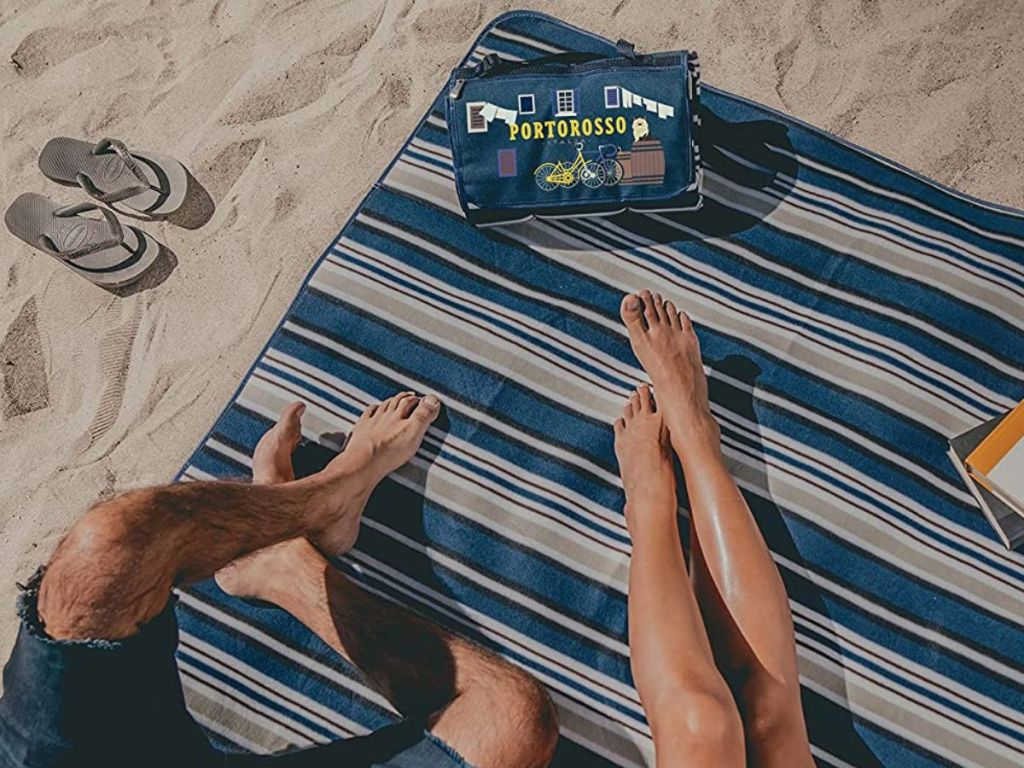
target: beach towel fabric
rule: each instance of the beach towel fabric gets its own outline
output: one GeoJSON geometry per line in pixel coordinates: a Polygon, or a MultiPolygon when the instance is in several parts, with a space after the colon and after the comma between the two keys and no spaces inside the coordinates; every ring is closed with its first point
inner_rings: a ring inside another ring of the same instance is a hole
{"type": "MultiPolygon", "coordinates": [[[[946,456],[946,440],[1024,398],[1024,214],[967,197],[782,114],[707,86],[703,93],[705,207],[693,214],[631,214],[607,220],[533,222],[485,232],[466,224],[456,198],[441,97],[321,258],[233,400],[183,470],[182,480],[246,475],[255,441],[290,400],[307,401],[305,462],[322,463],[365,406],[403,388],[438,393],[447,406],[444,421],[430,431],[419,457],[389,480],[368,511],[358,545],[342,565],[365,585],[487,645],[546,682],[559,708],[563,735],[558,765],[652,765],[650,733],[630,680],[626,628],[626,581],[630,549],[610,427],[630,389],[643,379],[616,314],[623,292],[645,287],[658,290],[691,313],[700,336],[726,457],[762,528],[791,595],[806,715],[816,760],[829,766],[1018,766],[1024,763],[1024,558],[1001,548],[946,456]]],[[[384,698],[282,611],[246,606],[205,583],[182,594],[180,667],[192,712],[224,749],[276,751],[366,731],[395,718],[384,698]]],[[[512,12],[489,24],[466,57],[532,58],[565,50],[613,51],[612,42],[536,13],[512,12]]]]}

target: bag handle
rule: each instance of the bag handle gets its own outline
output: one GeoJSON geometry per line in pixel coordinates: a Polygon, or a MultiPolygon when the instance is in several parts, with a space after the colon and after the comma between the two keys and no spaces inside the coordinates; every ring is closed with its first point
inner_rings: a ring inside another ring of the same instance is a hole
{"type": "MultiPolygon", "coordinates": [[[[579,52],[569,51],[517,62],[506,61],[496,54],[488,54],[473,68],[471,76],[475,78],[489,77],[501,74],[507,74],[521,68],[539,66],[560,64],[564,65],[579,64],[597,60],[614,58],[605,54],[586,52],[579,52]]],[[[616,50],[619,57],[633,59],[637,58],[634,45],[621,38],[616,44],[616,50]]]]}

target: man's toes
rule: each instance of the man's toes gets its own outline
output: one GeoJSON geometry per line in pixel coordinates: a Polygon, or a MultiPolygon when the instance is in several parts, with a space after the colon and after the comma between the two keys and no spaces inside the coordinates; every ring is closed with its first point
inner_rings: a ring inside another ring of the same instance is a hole
{"type": "Polygon", "coordinates": [[[639,403],[639,408],[642,413],[650,413],[654,411],[654,406],[650,388],[647,384],[643,384],[638,387],[636,395],[639,403]]]}
{"type": "Polygon", "coordinates": [[[620,314],[624,323],[631,332],[634,330],[643,331],[643,312],[644,306],[639,296],[631,293],[625,296],[620,306],[620,314]]]}
{"type": "Polygon", "coordinates": [[[411,412],[411,418],[418,419],[426,425],[434,421],[440,413],[441,402],[435,395],[430,394],[418,399],[416,406],[411,412]]]}
{"type": "Polygon", "coordinates": [[[280,437],[286,442],[293,445],[293,447],[297,445],[301,438],[301,419],[306,407],[304,402],[297,401],[288,405],[273,429],[279,430],[280,437]]]}

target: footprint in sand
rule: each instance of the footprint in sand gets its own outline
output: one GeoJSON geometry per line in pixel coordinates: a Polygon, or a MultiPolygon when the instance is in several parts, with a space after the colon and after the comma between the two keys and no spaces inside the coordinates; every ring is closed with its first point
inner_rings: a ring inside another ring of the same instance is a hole
{"type": "Polygon", "coordinates": [[[415,34],[420,40],[427,42],[441,42],[452,43],[464,41],[471,37],[482,21],[483,5],[477,2],[465,3],[461,1],[433,7],[420,13],[413,22],[412,27],[415,34]]]}
{"type": "Polygon", "coordinates": [[[353,25],[326,46],[304,57],[268,83],[258,85],[245,94],[235,108],[229,111],[222,121],[228,124],[251,123],[282,116],[296,111],[320,99],[326,92],[331,83],[344,75],[355,58],[372,36],[380,20],[382,9],[375,18],[353,25]]]}
{"type": "Polygon", "coordinates": [[[92,420],[85,433],[75,444],[75,448],[80,451],[94,444],[107,432],[117,419],[123,402],[126,383],[130,365],[132,348],[138,332],[143,306],[143,302],[136,302],[130,317],[111,329],[100,339],[99,350],[99,362],[103,388],[92,420]]]}
{"type": "Polygon", "coordinates": [[[0,365],[4,397],[3,413],[6,419],[49,407],[49,392],[47,374],[37,322],[37,306],[34,296],[26,301],[0,343],[0,365]]]}
{"type": "Polygon", "coordinates": [[[215,204],[219,204],[231,189],[250,163],[262,144],[262,139],[253,138],[242,141],[232,142],[223,147],[211,161],[200,164],[200,174],[204,181],[204,185],[209,195],[215,204]]]}
{"type": "Polygon", "coordinates": [[[96,45],[97,41],[95,34],[71,31],[57,28],[44,28],[32,32],[24,38],[10,57],[20,75],[35,79],[50,67],[61,63],[71,57],[96,45]]]}

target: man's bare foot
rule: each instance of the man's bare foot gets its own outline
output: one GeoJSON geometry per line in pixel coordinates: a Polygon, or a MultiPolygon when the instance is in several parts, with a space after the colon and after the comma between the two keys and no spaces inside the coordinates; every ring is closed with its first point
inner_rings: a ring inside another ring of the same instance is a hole
{"type": "Polygon", "coordinates": [[[305,588],[304,581],[309,579],[309,574],[331,566],[308,539],[300,537],[267,547],[235,560],[215,574],[216,583],[226,593],[240,598],[260,600],[278,605],[296,590],[305,588]]]}
{"type": "Polygon", "coordinates": [[[627,400],[621,417],[614,424],[615,448],[626,497],[625,510],[627,525],[632,536],[636,535],[637,528],[647,518],[653,515],[675,514],[677,506],[675,478],[668,432],[660,413],[656,411],[650,388],[646,384],[640,386],[627,400]]]}
{"type": "MultiPolygon", "coordinates": [[[[215,580],[226,593],[240,597],[271,600],[275,590],[286,587],[294,570],[292,564],[294,556],[302,556],[306,547],[315,553],[315,549],[305,538],[297,538],[256,551],[233,561],[215,574],[215,580]]],[[[292,456],[301,439],[301,418],[306,406],[300,402],[292,402],[285,410],[276,424],[261,437],[254,451],[252,463],[252,483],[259,485],[269,485],[289,482],[295,479],[292,456]]]]}
{"type": "MultiPolygon", "coordinates": [[[[340,517],[314,536],[316,546],[326,554],[339,555],[349,550],[357,537],[362,512],[369,494],[383,477],[409,460],[418,448],[428,426],[438,416],[440,403],[435,396],[420,397],[404,392],[367,409],[354,426],[345,450],[320,473],[328,483],[332,475],[345,475],[347,497],[340,517]]],[[[323,558],[306,538],[297,538],[254,552],[231,563],[216,574],[216,582],[229,594],[273,601],[274,590],[290,583],[300,572],[299,564],[323,562],[323,558]]],[[[274,484],[294,480],[292,454],[301,439],[301,416],[305,406],[297,401],[288,406],[278,423],[262,436],[254,452],[252,466],[253,483],[258,484],[274,484]]]]}
{"type": "Polygon", "coordinates": [[[670,432],[673,445],[681,458],[687,446],[702,445],[718,447],[719,428],[710,411],[707,383],[701,360],[700,347],[689,317],[670,302],[663,301],[660,295],[645,290],[638,294],[624,296],[620,311],[628,331],[632,349],[653,383],[659,408],[670,432]]]}
{"type": "Polygon", "coordinates": [[[370,494],[383,478],[409,461],[416,453],[430,424],[436,419],[440,411],[440,400],[431,394],[421,398],[410,392],[402,392],[366,410],[355,424],[344,449],[321,473],[326,481],[336,476],[345,478],[345,483],[339,487],[345,510],[338,520],[310,538],[323,553],[334,556],[343,554],[351,548],[356,539],[363,509],[370,494]]]}
{"type": "Polygon", "coordinates": [[[292,455],[301,440],[301,418],[306,406],[301,402],[292,402],[285,410],[276,424],[261,437],[254,451],[252,463],[252,480],[254,484],[266,485],[287,482],[295,479],[292,461],[292,455]]]}

